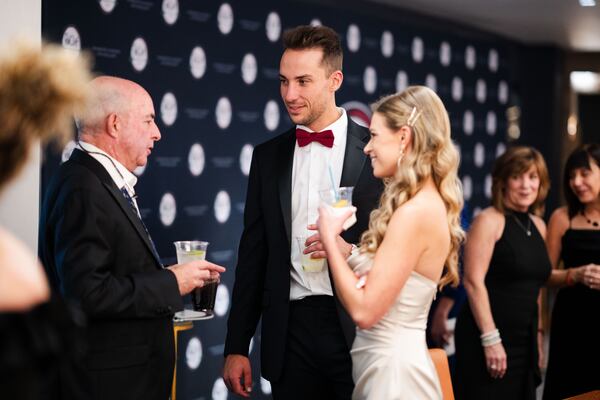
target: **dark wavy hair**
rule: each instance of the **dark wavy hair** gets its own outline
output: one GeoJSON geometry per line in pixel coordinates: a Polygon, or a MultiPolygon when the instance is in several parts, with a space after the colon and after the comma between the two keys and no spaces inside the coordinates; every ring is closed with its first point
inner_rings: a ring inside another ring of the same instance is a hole
{"type": "Polygon", "coordinates": [[[330,74],[338,70],[342,71],[343,55],[343,51],[339,37],[333,29],[325,26],[320,26],[302,25],[285,31],[282,38],[284,49],[301,50],[313,49],[317,48],[322,50],[323,54],[322,62],[326,67],[327,72],[330,74]]]}
{"type": "Polygon", "coordinates": [[[575,149],[569,156],[566,162],[563,177],[563,191],[567,204],[569,218],[571,218],[583,210],[584,206],[572,190],[570,186],[570,178],[572,173],[575,169],[582,168],[590,169],[590,162],[594,162],[600,168],[600,145],[595,143],[591,144],[584,144],[575,149]]]}

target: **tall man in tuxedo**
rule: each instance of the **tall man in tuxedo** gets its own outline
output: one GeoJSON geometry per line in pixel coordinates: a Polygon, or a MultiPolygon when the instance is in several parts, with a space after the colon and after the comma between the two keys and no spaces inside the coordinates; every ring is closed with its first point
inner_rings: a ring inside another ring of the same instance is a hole
{"type": "MultiPolygon", "coordinates": [[[[371,166],[362,152],[370,133],[352,121],[343,109],[336,106],[335,94],[342,84],[342,48],[337,34],[328,27],[300,26],[284,33],[283,40],[285,50],[280,61],[280,92],[290,117],[296,127],[255,148],[250,171],[244,219],[244,228],[240,244],[225,350],[224,381],[234,393],[247,397],[251,389],[252,377],[248,354],[249,344],[262,315],[262,340],[261,357],[262,375],[271,382],[274,397],[280,399],[349,399],[353,388],[349,351],[354,335],[354,325],[337,301],[327,268],[318,273],[303,271],[300,260],[302,250],[295,239],[312,234],[307,231],[308,225],[314,224],[318,216],[319,190],[331,188],[329,167],[337,186],[354,186],[353,204],[357,207],[357,223],[345,232],[337,241],[348,256],[368,224],[369,213],[377,204],[382,188],[382,182],[373,177],[371,166]]],[[[326,256],[316,234],[307,239],[308,251],[318,256],[326,256]]]]}
{"type": "MultiPolygon", "coordinates": [[[[225,270],[204,260],[163,268],[151,238],[139,215],[134,188],[137,179],[132,172],[136,167],[145,165],[154,145],[161,137],[154,120],[154,107],[149,94],[134,82],[113,77],[98,77],[92,83],[93,100],[79,122],[79,141],[69,160],[62,165],[48,187],[40,218],[40,257],[44,264],[52,287],[72,302],[77,303],[88,317],[87,337],[89,350],[83,369],[86,380],[90,382],[90,399],[169,399],[175,358],[172,319],[174,312],[183,309],[182,296],[200,285],[210,276],[225,270]]],[[[59,398],[70,398],[70,393],[61,393],[59,398]]]]}

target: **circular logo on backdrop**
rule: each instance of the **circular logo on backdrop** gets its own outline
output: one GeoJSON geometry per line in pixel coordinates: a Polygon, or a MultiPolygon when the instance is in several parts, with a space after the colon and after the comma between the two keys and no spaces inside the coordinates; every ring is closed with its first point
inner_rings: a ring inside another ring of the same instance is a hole
{"type": "Polygon", "coordinates": [[[61,159],[61,163],[63,163],[67,161],[70,157],[72,153],[76,146],[76,142],[71,140],[65,146],[62,152],[61,159]]]}
{"type": "Polygon", "coordinates": [[[278,13],[274,12],[270,12],[267,17],[265,24],[266,35],[270,42],[275,42],[279,39],[281,32],[281,21],[278,13]]]}
{"type": "Polygon", "coordinates": [[[135,175],[139,177],[140,176],[144,173],[146,168],[148,164],[147,162],[146,164],[142,166],[138,166],[133,172],[135,175]]]}
{"type": "Polygon", "coordinates": [[[62,37],[62,47],[66,49],[78,52],[81,50],[81,42],[80,35],[77,29],[73,26],[68,26],[65,30],[62,37]]]}
{"type": "Polygon", "coordinates": [[[506,146],[503,142],[499,142],[496,148],[496,157],[498,157],[503,154],[506,150],[506,146]]]}
{"type": "Polygon", "coordinates": [[[254,147],[250,144],[245,144],[242,148],[239,159],[241,172],[246,176],[250,175],[249,174],[254,147]]]}
{"type": "Polygon", "coordinates": [[[278,128],[280,116],[279,108],[276,101],[270,99],[266,104],[263,115],[264,121],[266,127],[269,131],[273,131],[278,128]]]}
{"type": "Polygon", "coordinates": [[[359,50],[361,42],[361,37],[360,30],[357,25],[351,24],[348,28],[346,36],[347,45],[348,49],[352,52],[356,52],[359,50]]]}
{"type": "Polygon", "coordinates": [[[474,165],[480,169],[483,165],[485,161],[485,149],[482,143],[476,143],[474,147],[474,156],[473,154],[474,165]]]}
{"type": "Polygon", "coordinates": [[[171,193],[167,192],[162,197],[159,207],[159,215],[161,222],[164,226],[170,226],[174,222],[176,215],[176,204],[175,197],[171,193]]]}
{"type": "Polygon", "coordinates": [[[498,101],[502,104],[506,104],[508,100],[508,86],[506,82],[504,81],[500,81],[498,87],[498,101]]]}
{"type": "Polygon", "coordinates": [[[419,37],[415,37],[412,42],[411,51],[413,60],[415,63],[419,63],[423,60],[424,52],[424,45],[423,40],[419,37]]]}
{"type": "Polygon", "coordinates": [[[351,102],[343,103],[341,107],[345,109],[349,117],[356,123],[364,127],[368,128],[370,124],[371,115],[372,113],[370,108],[366,104],[356,101],[349,101],[351,102]]]}
{"type": "Polygon", "coordinates": [[[162,7],[162,13],[164,19],[167,24],[172,25],[177,21],[179,14],[179,5],[178,0],[163,0],[162,7]]]}
{"type": "Polygon", "coordinates": [[[371,66],[367,66],[365,69],[363,76],[364,89],[366,93],[371,94],[375,92],[377,85],[377,74],[375,69],[371,66]]]}
{"type": "Polygon", "coordinates": [[[498,70],[499,58],[497,50],[493,49],[490,49],[488,57],[488,66],[490,70],[490,71],[495,72],[498,70]]]}
{"type": "Polygon", "coordinates": [[[224,129],[228,128],[231,122],[232,118],[232,107],[231,103],[227,97],[222,97],[218,100],[215,111],[216,121],[219,128],[224,129]]]}
{"type": "Polygon", "coordinates": [[[310,25],[311,26],[315,27],[317,26],[321,26],[322,24],[320,20],[316,18],[315,18],[311,20],[310,25]]]}
{"type": "Polygon", "coordinates": [[[449,43],[445,41],[441,43],[439,53],[439,57],[441,65],[445,66],[449,66],[451,61],[451,48],[449,43]]]}
{"type": "Polygon", "coordinates": [[[401,92],[405,90],[408,86],[408,77],[406,72],[401,70],[397,72],[396,79],[396,90],[397,92],[401,92]]]}
{"type": "Polygon", "coordinates": [[[469,110],[464,111],[463,120],[463,130],[466,135],[470,135],[473,133],[474,125],[474,117],[473,113],[469,110]]]}
{"type": "Polygon", "coordinates": [[[487,114],[486,119],[486,130],[489,135],[495,135],[497,128],[497,120],[496,115],[493,111],[489,111],[487,114]]]}
{"type": "Polygon", "coordinates": [[[161,101],[160,110],[161,114],[161,118],[163,122],[166,126],[171,126],[175,121],[177,117],[178,108],[177,107],[177,102],[175,97],[173,93],[167,91],[164,95],[161,101]]]}
{"type": "Polygon", "coordinates": [[[231,203],[229,195],[226,191],[220,191],[217,195],[214,202],[214,211],[215,217],[219,223],[225,223],[228,219],[230,215],[231,209],[231,203]]]}
{"type": "Polygon", "coordinates": [[[201,78],[204,74],[206,70],[206,55],[202,47],[196,45],[193,49],[190,55],[190,70],[193,77],[197,79],[201,78]]]}
{"type": "Polygon", "coordinates": [[[192,370],[194,370],[198,368],[201,362],[203,353],[200,339],[197,337],[192,337],[189,341],[186,348],[186,363],[188,367],[192,370]]]}
{"type": "Polygon", "coordinates": [[[454,77],[452,81],[451,88],[452,97],[455,102],[457,102],[461,101],[463,94],[463,86],[462,81],[460,77],[454,77]]]}
{"type": "Polygon", "coordinates": [[[247,53],[243,58],[241,68],[242,78],[245,83],[249,85],[255,81],[257,74],[257,61],[255,57],[252,53],[247,53]]]}
{"type": "Polygon", "coordinates": [[[104,12],[108,14],[112,12],[116,6],[117,0],[99,0],[99,4],[101,8],[104,12]]]}
{"type": "Polygon", "coordinates": [[[463,193],[465,200],[469,200],[471,198],[472,194],[472,180],[470,176],[469,175],[465,175],[462,179],[463,193]]]}
{"type": "Polygon", "coordinates": [[[223,379],[222,378],[218,378],[214,383],[212,389],[211,396],[212,394],[212,400],[227,400],[228,396],[228,391],[223,379]]]}
{"type": "Polygon", "coordinates": [[[260,380],[260,384],[261,390],[265,395],[270,395],[272,392],[272,390],[270,382],[261,376],[260,380]]]}
{"type": "Polygon", "coordinates": [[[486,89],[486,82],[482,79],[478,79],[476,83],[476,98],[479,103],[484,103],[486,99],[487,90],[486,89]]]}
{"type": "Polygon", "coordinates": [[[475,50],[473,46],[467,46],[465,50],[465,66],[469,69],[471,70],[475,68],[476,62],[476,54],[475,50]]]}
{"type": "Polygon", "coordinates": [[[223,3],[219,9],[217,16],[218,27],[221,33],[225,35],[229,34],[233,27],[234,20],[234,16],[233,11],[231,7],[228,3],[223,3]]]}
{"type": "Polygon", "coordinates": [[[148,61],[148,50],[147,45],[145,41],[142,37],[137,37],[133,42],[130,51],[130,57],[132,65],[135,70],[139,72],[143,70],[146,66],[148,61]]]}
{"type": "Polygon", "coordinates": [[[198,143],[194,143],[190,148],[188,159],[188,164],[190,172],[193,176],[199,176],[203,171],[205,164],[205,154],[202,146],[198,143]]]}
{"type": "Polygon", "coordinates": [[[487,174],[485,178],[484,187],[484,191],[486,198],[490,199],[492,196],[492,178],[491,174],[487,174]]]}
{"type": "Polygon", "coordinates": [[[230,300],[229,295],[229,290],[225,284],[219,284],[216,295],[215,303],[214,308],[214,312],[219,318],[223,316],[228,312],[230,300]]]}
{"type": "Polygon", "coordinates": [[[381,50],[382,54],[385,58],[389,58],[393,55],[394,47],[394,38],[391,32],[387,31],[383,32],[380,45],[381,45],[381,50]]]}
{"type": "Polygon", "coordinates": [[[437,80],[434,74],[429,74],[426,76],[425,85],[435,92],[436,90],[437,92],[437,80]]]}

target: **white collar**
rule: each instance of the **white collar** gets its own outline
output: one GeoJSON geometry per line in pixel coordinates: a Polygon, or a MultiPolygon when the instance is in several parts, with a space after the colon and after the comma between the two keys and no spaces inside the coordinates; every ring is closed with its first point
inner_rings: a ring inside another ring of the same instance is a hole
{"type": "Polygon", "coordinates": [[[125,187],[131,197],[135,195],[134,187],[137,182],[137,177],[120,163],[120,162],[101,149],[94,145],[84,141],[79,141],[77,148],[82,150],[95,159],[105,168],[117,186],[121,189],[125,187]]]}

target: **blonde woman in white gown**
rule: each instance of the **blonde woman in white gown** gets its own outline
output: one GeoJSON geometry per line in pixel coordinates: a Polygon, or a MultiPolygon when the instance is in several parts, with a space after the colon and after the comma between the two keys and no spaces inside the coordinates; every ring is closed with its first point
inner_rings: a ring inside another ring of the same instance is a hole
{"type": "Polygon", "coordinates": [[[357,335],[351,351],[355,386],[352,399],[442,399],[438,376],[428,353],[425,337],[427,315],[438,286],[458,283],[457,253],[463,234],[459,224],[459,215],[462,205],[462,193],[457,174],[458,154],[451,140],[449,119],[443,103],[434,92],[424,86],[414,86],[401,93],[388,96],[374,104],[370,140],[364,150],[371,160],[375,176],[384,179],[386,186],[378,209],[371,213],[369,228],[362,237],[359,249],[346,261],[336,243],[336,238],[350,212],[338,217],[326,206],[320,208],[318,224],[320,244],[326,252],[338,297],[357,325],[357,335]]]}

